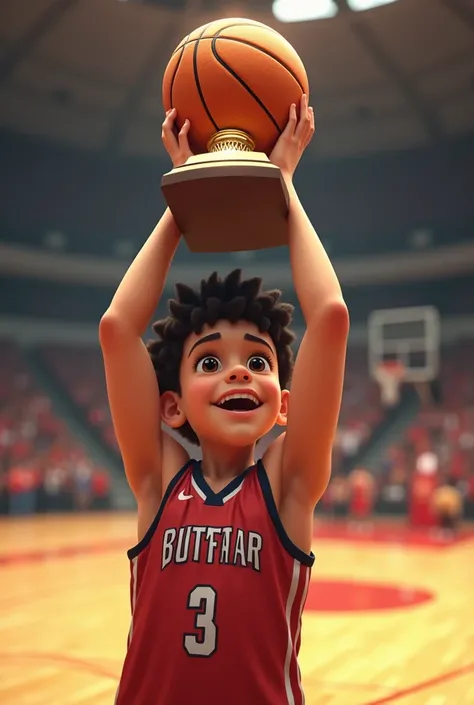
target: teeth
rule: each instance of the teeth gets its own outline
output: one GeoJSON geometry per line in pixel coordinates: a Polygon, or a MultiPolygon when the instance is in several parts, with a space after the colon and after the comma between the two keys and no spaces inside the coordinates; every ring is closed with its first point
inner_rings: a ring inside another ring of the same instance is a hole
{"type": "Polygon", "coordinates": [[[257,405],[261,405],[258,399],[254,396],[249,394],[231,394],[226,396],[219,402],[219,406],[223,405],[226,402],[233,399],[248,399],[252,401],[257,405]]]}

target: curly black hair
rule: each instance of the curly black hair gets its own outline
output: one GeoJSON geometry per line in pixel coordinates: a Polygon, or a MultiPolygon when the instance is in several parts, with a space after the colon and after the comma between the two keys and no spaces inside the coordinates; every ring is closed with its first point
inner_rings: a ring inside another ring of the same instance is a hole
{"type": "MultiPolygon", "coordinates": [[[[202,280],[199,292],[182,283],[176,284],[177,299],[170,299],[169,304],[170,315],[154,323],[153,329],[158,339],[148,342],[147,347],[155,370],[161,394],[167,391],[181,392],[179,374],[184,344],[190,333],[200,334],[205,324],[212,326],[219,320],[226,320],[235,323],[242,320],[255,324],[260,332],[268,332],[276,348],[280,387],[286,388],[291,378],[293,367],[293,355],[291,344],[295,336],[288,326],[291,321],[294,308],[291,304],[280,302],[281,292],[277,290],[262,291],[262,280],[258,278],[241,280],[241,269],[235,269],[223,281],[215,271],[207,280],[202,280]]],[[[199,440],[188,421],[177,431],[187,440],[199,446],[199,440]]]]}

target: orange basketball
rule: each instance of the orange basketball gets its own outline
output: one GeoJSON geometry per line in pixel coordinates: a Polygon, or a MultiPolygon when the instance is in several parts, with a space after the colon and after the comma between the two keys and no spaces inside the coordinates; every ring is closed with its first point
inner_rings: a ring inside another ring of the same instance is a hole
{"type": "Polygon", "coordinates": [[[289,42],[273,29],[261,23],[247,19],[227,18],[200,27],[183,39],[174,52],[165,71],[162,88],[163,104],[166,111],[176,107],[178,128],[187,117],[191,121],[190,146],[195,153],[207,152],[207,144],[212,135],[223,129],[240,129],[250,134],[256,144],[255,150],[269,153],[287,123],[291,102],[298,105],[302,94],[309,92],[307,75],[302,61],[289,42]]]}

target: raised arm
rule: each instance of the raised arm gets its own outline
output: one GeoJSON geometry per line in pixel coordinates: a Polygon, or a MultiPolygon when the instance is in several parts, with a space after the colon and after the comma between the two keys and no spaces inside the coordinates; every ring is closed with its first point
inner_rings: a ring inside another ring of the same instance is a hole
{"type": "Polygon", "coordinates": [[[331,465],[331,451],[339,414],[343,384],[346,348],[349,326],[349,317],[338,279],[324,248],[302,206],[292,183],[292,176],[301,155],[314,134],[314,115],[305,95],[302,100],[299,123],[297,122],[296,111],[292,106],[288,127],[277,146],[276,161],[282,170],[290,195],[289,230],[289,246],[293,282],[306,324],[306,330],[300,346],[293,374],[289,405],[287,430],[281,450],[282,491],[304,506],[313,508],[323,493],[329,480],[331,465]]]}
{"type": "MultiPolygon", "coordinates": [[[[169,267],[179,242],[180,234],[170,211],[166,210],[158,224],[128,269],[100,323],[99,334],[104,361],[108,396],[115,431],[121,452],[129,484],[137,499],[147,499],[152,495],[159,502],[162,492],[162,480],[161,471],[163,448],[161,429],[160,394],[153,366],[142,338],[161,297],[169,267]]],[[[188,122],[177,139],[173,132],[174,113],[169,113],[163,124],[163,141],[175,164],[184,162],[190,154],[187,138],[188,122]]],[[[177,443],[169,439],[168,448],[172,443],[177,443]]],[[[175,454],[180,454],[180,445],[175,454]]]]}

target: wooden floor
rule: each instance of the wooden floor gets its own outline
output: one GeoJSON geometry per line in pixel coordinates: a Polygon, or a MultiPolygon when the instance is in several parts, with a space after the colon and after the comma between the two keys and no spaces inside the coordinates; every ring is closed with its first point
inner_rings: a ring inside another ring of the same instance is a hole
{"type": "MultiPolygon", "coordinates": [[[[446,547],[399,543],[391,540],[352,540],[326,528],[313,545],[317,558],[313,572],[313,593],[324,594],[324,583],[345,585],[340,597],[343,612],[327,603],[306,612],[300,658],[307,705],[372,705],[395,702],[404,705],[474,705],[474,539],[468,539],[446,547]],[[403,598],[394,608],[374,609],[370,596],[374,585],[388,585],[403,598]],[[345,610],[344,596],[348,580],[357,596],[358,585],[373,585],[345,610]],[[434,594],[432,599],[410,606],[411,598],[419,590],[434,594]]],[[[0,521],[0,704],[5,705],[112,705],[123,658],[129,622],[128,587],[128,565],[124,550],[135,542],[135,522],[132,514],[89,517],[49,517],[0,521]]]]}

